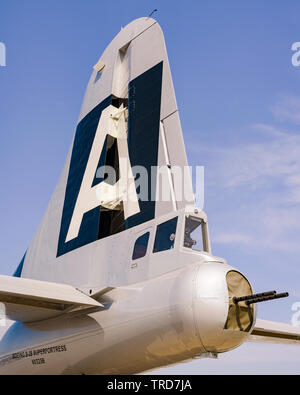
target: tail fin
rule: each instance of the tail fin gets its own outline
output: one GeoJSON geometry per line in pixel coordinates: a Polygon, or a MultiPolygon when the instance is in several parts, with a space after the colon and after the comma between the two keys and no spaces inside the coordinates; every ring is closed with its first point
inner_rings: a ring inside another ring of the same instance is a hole
{"type": "Polygon", "coordinates": [[[92,281],[97,283],[113,281],[109,274],[107,259],[113,252],[110,240],[113,235],[124,234],[126,244],[126,232],[157,217],[194,204],[191,178],[186,173],[187,161],[173,85],[162,31],[156,21],[150,18],[141,18],[129,24],[112,41],[95,66],[86,91],[73,143],[60,179],[43,219],[23,261],[21,276],[40,280],[60,282],[89,287],[92,281]],[[184,192],[175,186],[174,169],[179,169],[185,175],[184,192]],[[94,279],[95,266],[101,267],[101,278],[94,279]],[[169,194],[170,200],[161,196],[162,192],[169,194]]]}

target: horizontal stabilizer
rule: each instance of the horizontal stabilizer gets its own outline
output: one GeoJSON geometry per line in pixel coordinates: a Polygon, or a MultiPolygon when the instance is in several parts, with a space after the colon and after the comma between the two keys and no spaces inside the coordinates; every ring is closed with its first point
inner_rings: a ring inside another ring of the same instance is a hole
{"type": "Polygon", "coordinates": [[[288,324],[257,319],[256,324],[248,340],[254,342],[265,342],[281,344],[296,344],[300,345],[300,327],[293,326],[288,324]]]}
{"type": "Polygon", "coordinates": [[[103,307],[103,305],[70,285],[47,282],[0,275],[0,303],[5,304],[5,313],[7,318],[12,320],[24,322],[24,323],[38,321],[53,317],[74,309],[94,307],[103,307]]]}

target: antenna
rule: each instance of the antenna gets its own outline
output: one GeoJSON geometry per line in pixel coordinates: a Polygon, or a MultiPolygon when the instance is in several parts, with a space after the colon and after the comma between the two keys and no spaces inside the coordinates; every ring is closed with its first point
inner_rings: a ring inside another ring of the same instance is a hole
{"type": "Polygon", "coordinates": [[[148,19],[156,12],[159,10],[155,9],[149,14],[150,15],[146,18],[148,19]]]}

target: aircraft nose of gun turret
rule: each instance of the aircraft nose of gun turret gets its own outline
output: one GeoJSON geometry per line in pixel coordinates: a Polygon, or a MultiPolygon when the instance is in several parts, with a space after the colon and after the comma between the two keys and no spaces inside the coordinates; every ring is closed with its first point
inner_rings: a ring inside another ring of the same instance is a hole
{"type": "Polygon", "coordinates": [[[255,305],[246,303],[246,300],[236,303],[234,298],[252,294],[252,289],[250,283],[243,275],[226,264],[214,263],[200,265],[196,280],[195,294],[194,301],[194,308],[196,325],[203,345],[207,352],[216,353],[225,352],[237,347],[245,341],[255,322],[255,305]]]}

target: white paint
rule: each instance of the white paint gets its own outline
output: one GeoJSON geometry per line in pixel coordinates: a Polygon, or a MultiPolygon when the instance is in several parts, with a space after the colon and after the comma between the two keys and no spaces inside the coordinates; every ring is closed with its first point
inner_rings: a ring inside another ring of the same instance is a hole
{"type": "Polygon", "coordinates": [[[121,110],[111,105],[102,112],[84,175],[67,235],[66,242],[70,241],[78,236],[84,214],[93,209],[101,205],[110,209],[119,209],[121,202],[123,202],[125,219],[140,212],[138,200],[136,193],[132,171],[129,157],[127,139],[125,115],[125,109],[121,108],[121,110]],[[107,134],[117,139],[119,158],[119,164],[120,178],[113,186],[104,181],[91,188],[95,176],[99,160],[105,141],[107,134]]]}

